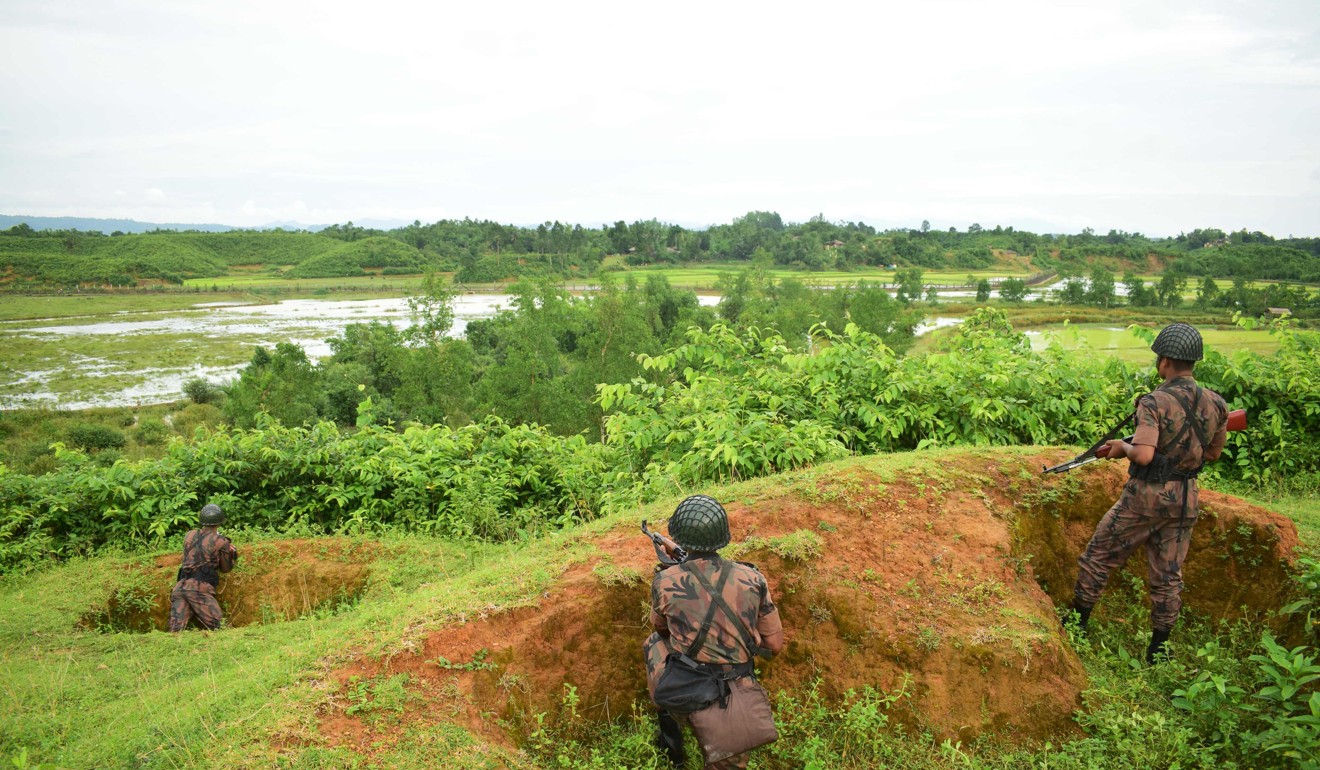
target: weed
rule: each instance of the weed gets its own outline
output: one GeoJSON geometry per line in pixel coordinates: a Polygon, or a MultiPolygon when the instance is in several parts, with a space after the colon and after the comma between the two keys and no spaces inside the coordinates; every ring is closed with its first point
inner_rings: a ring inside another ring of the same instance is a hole
{"type": "Polygon", "coordinates": [[[918,634],[916,643],[919,648],[928,652],[933,652],[941,647],[942,635],[937,629],[928,626],[922,627],[918,634]]]}
{"type": "Polygon", "coordinates": [[[498,668],[496,664],[488,660],[489,652],[488,648],[481,648],[475,652],[471,661],[460,663],[451,662],[443,656],[439,656],[434,660],[430,661],[442,669],[468,671],[491,670],[498,668]]]}
{"type": "Polygon", "coordinates": [[[646,581],[641,572],[634,568],[618,565],[603,561],[593,568],[593,573],[602,584],[607,587],[636,585],[645,583],[646,581]]]}

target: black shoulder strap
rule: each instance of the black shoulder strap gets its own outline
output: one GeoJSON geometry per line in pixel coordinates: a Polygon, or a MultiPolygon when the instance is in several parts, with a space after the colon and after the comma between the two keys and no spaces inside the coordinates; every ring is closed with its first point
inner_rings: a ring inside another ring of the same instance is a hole
{"type": "Polygon", "coordinates": [[[697,570],[693,573],[711,595],[714,602],[738,628],[743,642],[749,654],[756,656],[769,657],[768,651],[756,645],[750,632],[746,625],[733,609],[729,606],[722,594],[722,590],[726,582],[729,570],[723,570],[717,588],[712,588],[708,580],[697,570]]]}
{"type": "Polygon", "coordinates": [[[1203,454],[1209,444],[1206,435],[1195,410],[1200,401],[1203,389],[1199,386],[1195,386],[1195,392],[1192,403],[1190,405],[1171,388],[1168,392],[1185,412],[1186,422],[1184,426],[1170,443],[1175,443],[1182,435],[1189,426],[1200,442],[1203,454]]]}
{"type": "MultiPolygon", "coordinates": [[[[686,652],[687,657],[694,659],[702,647],[713,623],[714,615],[721,602],[712,602],[707,612],[697,636],[686,652]]],[[[714,589],[690,560],[680,563],[680,568],[695,576],[698,580],[713,597],[719,597],[727,582],[729,570],[722,570],[716,587],[714,589]]]]}

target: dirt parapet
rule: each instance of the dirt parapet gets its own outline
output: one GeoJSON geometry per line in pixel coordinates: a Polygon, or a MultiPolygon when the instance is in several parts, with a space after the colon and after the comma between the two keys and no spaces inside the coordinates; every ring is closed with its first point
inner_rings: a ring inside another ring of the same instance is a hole
{"type": "MultiPolygon", "coordinates": [[[[987,450],[859,459],[807,472],[727,501],[734,541],[724,555],[756,563],[766,575],[783,618],[789,645],[779,657],[759,664],[761,679],[772,694],[814,687],[833,700],[867,687],[906,694],[896,705],[897,717],[944,738],[966,741],[986,734],[1010,742],[1066,738],[1079,732],[1073,717],[1087,683],[1085,671],[1060,630],[1055,605],[1070,600],[1077,559],[1095,524],[1116,498],[1124,473],[1118,464],[1101,464],[1064,477],[1041,477],[1040,466],[1063,459],[1063,450],[1008,457],[987,450]]],[[[639,647],[648,634],[649,579],[655,562],[649,545],[630,522],[596,539],[596,557],[567,571],[537,604],[433,632],[418,649],[378,661],[364,660],[334,674],[342,684],[405,673],[420,702],[408,719],[458,722],[496,742],[517,744],[539,724],[553,724],[566,714],[566,692],[576,715],[605,720],[648,708],[639,647]]],[[[1188,567],[1188,607],[1221,618],[1277,610],[1296,533],[1290,521],[1229,497],[1207,492],[1188,567]]],[[[331,703],[323,713],[322,733],[331,744],[366,748],[392,739],[331,703]]],[[[1127,569],[1144,571],[1144,559],[1136,558],[1127,569]]]]}
{"type": "MultiPolygon", "coordinates": [[[[1250,619],[1280,628],[1282,622],[1276,612],[1290,589],[1290,570],[1298,540],[1295,525],[1285,517],[1226,494],[1201,489],[1198,520],[1193,529],[1190,550],[1183,569],[1185,611],[1204,613],[1215,620],[1250,619]]],[[[1015,551],[1032,555],[1032,568],[1038,580],[1057,605],[1071,604],[1078,559],[1099,521],[1117,499],[1126,479],[1126,463],[1094,463],[1055,479],[1035,493],[1021,498],[1014,527],[1015,551]]],[[[1106,593],[1130,590],[1131,585],[1147,581],[1144,551],[1137,550],[1122,571],[1134,579],[1122,580],[1119,574],[1112,575],[1106,593]]]]}
{"type": "MultiPolygon", "coordinates": [[[[249,546],[239,543],[240,558],[233,571],[220,576],[216,594],[227,624],[232,627],[296,619],[314,611],[352,603],[361,593],[369,573],[369,564],[373,549],[347,541],[327,539],[260,542],[249,546]]],[[[182,554],[156,556],[147,564],[127,566],[123,578],[112,588],[104,606],[94,609],[83,618],[83,626],[102,630],[144,632],[167,629],[172,590],[182,554]]]]}

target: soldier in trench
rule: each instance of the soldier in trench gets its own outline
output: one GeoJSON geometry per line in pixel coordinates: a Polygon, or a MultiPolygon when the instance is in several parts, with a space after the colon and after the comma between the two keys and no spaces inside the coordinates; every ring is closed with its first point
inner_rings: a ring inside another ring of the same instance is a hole
{"type": "MultiPolygon", "coordinates": [[[[722,559],[717,551],[730,543],[727,513],[714,498],[696,494],[680,502],[669,522],[670,539],[664,545],[671,558],[676,556],[676,546],[686,552],[686,559],[672,566],[659,566],[653,579],[650,621],[655,631],[643,645],[649,688],[653,697],[669,653],[690,651],[691,657],[728,677],[732,688],[757,688],[753,659],[756,654],[768,656],[781,652],[785,645],[784,629],[764,576],[750,564],[722,559]],[[707,583],[713,584],[724,603],[721,609],[697,577],[698,570],[707,583]]],[[[676,769],[685,765],[681,725],[693,726],[686,715],[674,715],[662,709],[656,743],[676,769]]],[[[733,770],[747,767],[750,751],[705,763],[706,770],[733,770]]],[[[704,752],[709,741],[694,727],[704,752]]]]}
{"type": "Polygon", "coordinates": [[[176,582],[171,594],[169,632],[182,632],[193,617],[204,629],[217,630],[223,622],[223,614],[215,595],[220,573],[230,572],[239,556],[229,537],[219,534],[218,528],[226,520],[219,505],[207,504],[202,508],[199,518],[199,528],[191,530],[184,537],[183,555],[176,582]]]}
{"type": "Polygon", "coordinates": [[[1223,397],[1198,385],[1193,376],[1194,363],[1203,357],[1202,337],[1193,326],[1175,322],[1162,330],[1150,348],[1157,355],[1156,368],[1164,382],[1157,390],[1138,399],[1136,409],[1136,428],[1130,444],[1121,439],[1110,441],[1110,459],[1129,458],[1129,477],[1117,502],[1103,517],[1079,561],[1079,573],[1074,590],[1073,610],[1077,613],[1080,629],[1084,632],[1092,610],[1113,570],[1122,566],[1137,548],[1145,546],[1151,599],[1152,637],[1145,656],[1149,665],[1167,656],[1167,643],[1181,608],[1182,566],[1188,554],[1192,530],[1197,518],[1198,490],[1195,479],[1204,463],[1218,459],[1226,441],[1227,411],[1223,397]]]}

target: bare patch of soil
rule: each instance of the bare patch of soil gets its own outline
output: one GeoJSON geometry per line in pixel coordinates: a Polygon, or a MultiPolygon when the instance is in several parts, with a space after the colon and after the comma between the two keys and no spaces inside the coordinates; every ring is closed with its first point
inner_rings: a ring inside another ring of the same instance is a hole
{"type": "MultiPolygon", "coordinates": [[[[248,546],[238,543],[240,558],[232,572],[221,575],[216,594],[227,624],[232,627],[294,619],[321,608],[352,603],[363,590],[375,548],[354,542],[327,538],[264,542],[248,546]]],[[[104,606],[93,610],[83,618],[83,625],[93,628],[142,632],[167,629],[171,593],[182,554],[158,555],[148,566],[127,566],[124,577],[111,591],[104,606]]]]}
{"type": "MultiPolygon", "coordinates": [[[[905,474],[887,471],[883,460],[851,466],[753,499],[727,501],[735,543],[757,544],[736,557],[754,562],[765,573],[783,617],[790,644],[781,656],[760,664],[761,679],[772,694],[816,684],[832,699],[867,686],[908,693],[898,717],[956,741],[987,735],[1010,742],[1065,738],[1079,730],[1072,719],[1087,683],[1084,669],[1061,633],[1054,606],[1070,601],[1077,556],[1120,490],[1124,474],[1119,464],[1095,464],[1067,476],[1041,477],[1039,468],[1065,458],[1062,450],[1044,450],[1039,456],[1002,459],[990,451],[959,453],[905,474]],[[776,539],[805,529],[824,542],[820,554],[805,559],[776,555],[776,539]]],[[[515,745],[536,727],[537,714],[550,725],[563,718],[568,687],[576,694],[576,714],[607,721],[648,706],[639,647],[646,636],[652,550],[632,524],[599,537],[597,558],[568,570],[538,604],[436,631],[419,648],[380,661],[364,659],[331,674],[341,685],[406,673],[417,699],[400,719],[407,724],[456,722],[498,744],[515,745]]],[[[1278,608],[1296,535],[1289,520],[1225,495],[1206,492],[1186,571],[1186,607],[1225,619],[1278,608]]],[[[333,700],[324,709],[319,731],[328,743],[372,751],[391,744],[401,731],[346,714],[343,703],[333,700]]],[[[1145,559],[1133,558],[1127,569],[1144,571],[1145,559]]]]}

